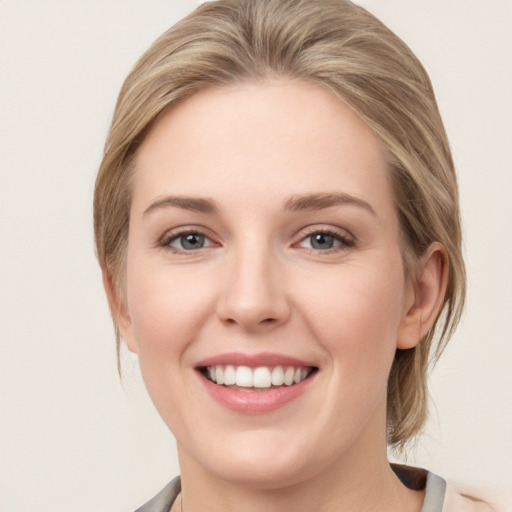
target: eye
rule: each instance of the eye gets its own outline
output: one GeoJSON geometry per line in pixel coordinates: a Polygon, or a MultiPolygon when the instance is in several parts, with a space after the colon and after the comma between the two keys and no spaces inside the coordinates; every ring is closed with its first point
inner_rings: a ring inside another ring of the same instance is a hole
{"type": "Polygon", "coordinates": [[[167,247],[174,252],[188,252],[195,251],[215,245],[206,235],[196,231],[186,231],[188,232],[172,233],[163,238],[160,245],[167,247]]]}
{"type": "Polygon", "coordinates": [[[333,235],[322,233],[318,233],[310,236],[305,240],[308,240],[311,247],[315,249],[321,249],[319,250],[329,249],[333,248],[339,241],[335,239],[333,235]]]}
{"type": "Polygon", "coordinates": [[[299,242],[299,246],[317,251],[342,250],[346,248],[354,246],[354,241],[340,234],[329,231],[318,230],[309,234],[299,242]]]}

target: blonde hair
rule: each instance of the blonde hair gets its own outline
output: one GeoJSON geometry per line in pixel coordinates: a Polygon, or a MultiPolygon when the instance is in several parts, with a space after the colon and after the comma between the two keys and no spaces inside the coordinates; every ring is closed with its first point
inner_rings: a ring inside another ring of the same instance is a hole
{"type": "MultiPolygon", "coordinates": [[[[462,256],[457,182],[448,142],[428,75],[418,60],[405,44],[370,13],[346,0],[219,0],[204,4],[161,36],[138,61],[122,86],[115,110],[96,184],[94,203],[94,224],[96,248],[100,266],[110,273],[118,294],[122,296],[131,196],[132,159],[157,117],[170,105],[203,89],[241,82],[264,80],[275,76],[323,85],[345,102],[380,136],[389,153],[389,164],[401,229],[404,269],[414,279],[416,261],[433,242],[439,242],[446,248],[448,264],[448,282],[440,313],[434,325],[417,346],[408,350],[397,350],[388,383],[388,443],[399,448],[421,431],[427,416],[427,376],[430,363],[439,356],[460,318],[465,297],[465,271],[462,256]]],[[[121,337],[116,326],[118,351],[121,337]]]]}

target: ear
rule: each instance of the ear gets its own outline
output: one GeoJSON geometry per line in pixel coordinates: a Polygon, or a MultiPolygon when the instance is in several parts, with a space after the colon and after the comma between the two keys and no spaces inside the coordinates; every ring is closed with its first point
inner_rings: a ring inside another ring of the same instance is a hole
{"type": "Polygon", "coordinates": [[[132,323],[126,303],[125,297],[121,296],[114,284],[113,273],[108,269],[102,269],[102,280],[109,304],[113,320],[128,348],[132,353],[137,353],[137,348],[134,336],[132,323]]]}
{"type": "Polygon", "coordinates": [[[404,314],[397,341],[397,348],[402,349],[414,348],[424,337],[437,318],[445,293],[447,284],[448,258],[445,248],[439,243],[435,242],[428,249],[418,262],[416,270],[416,281],[415,285],[410,277],[405,298],[404,314]]]}

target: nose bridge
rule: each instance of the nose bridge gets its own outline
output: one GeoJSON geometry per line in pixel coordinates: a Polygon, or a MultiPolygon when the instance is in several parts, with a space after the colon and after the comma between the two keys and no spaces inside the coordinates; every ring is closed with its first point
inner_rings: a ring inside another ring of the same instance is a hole
{"type": "Polygon", "coordinates": [[[280,277],[280,264],[278,256],[272,249],[268,241],[264,243],[256,236],[239,243],[233,248],[226,270],[225,280],[222,297],[219,302],[219,315],[224,321],[235,323],[248,330],[260,329],[264,326],[277,325],[285,321],[290,313],[283,281],[280,277]]]}

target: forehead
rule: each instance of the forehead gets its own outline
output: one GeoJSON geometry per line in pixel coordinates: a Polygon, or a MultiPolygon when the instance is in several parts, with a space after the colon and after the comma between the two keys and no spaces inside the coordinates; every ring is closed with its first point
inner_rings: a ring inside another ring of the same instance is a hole
{"type": "Polygon", "coordinates": [[[172,107],[162,115],[146,138],[137,155],[134,182],[134,208],[144,208],[144,203],[164,194],[211,196],[213,186],[221,201],[223,196],[228,199],[241,190],[251,191],[248,200],[261,192],[270,201],[274,196],[317,192],[340,191],[375,203],[376,208],[388,208],[392,201],[384,146],[374,132],[342,101],[323,87],[301,82],[282,81],[240,85],[202,91],[172,107]]]}

